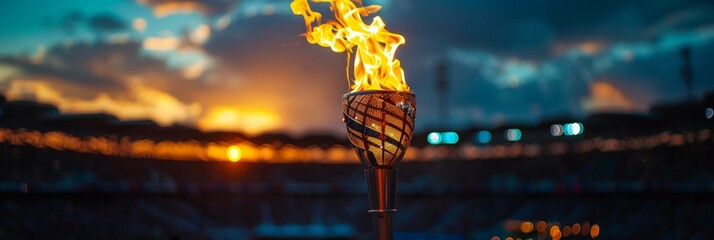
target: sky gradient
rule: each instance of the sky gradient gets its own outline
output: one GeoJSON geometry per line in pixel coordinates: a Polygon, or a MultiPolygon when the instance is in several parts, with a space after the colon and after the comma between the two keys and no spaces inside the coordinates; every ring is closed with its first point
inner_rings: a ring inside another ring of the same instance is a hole
{"type": "MultiPolygon", "coordinates": [[[[106,112],[124,119],[151,119],[163,125],[182,124],[205,130],[232,130],[253,134],[281,131],[297,134],[320,132],[345,134],[341,119],[340,98],[347,90],[345,75],[346,56],[309,44],[299,34],[305,30],[302,17],[293,15],[289,8],[290,1],[264,0],[200,0],[196,1],[154,0],[58,1],[30,0],[0,2],[0,91],[10,100],[28,99],[57,105],[63,113],[85,113],[106,112]]],[[[417,131],[436,126],[439,121],[436,86],[436,65],[446,63],[449,78],[447,127],[457,129],[473,126],[495,126],[506,123],[533,123],[541,119],[559,116],[581,117],[594,112],[645,112],[653,104],[665,101],[682,101],[686,96],[680,74],[681,60],[679,52],[682,47],[691,46],[695,95],[700,96],[714,87],[714,4],[709,1],[651,1],[646,4],[636,1],[454,1],[379,0],[364,3],[382,5],[381,15],[389,31],[404,35],[407,43],[396,53],[404,68],[407,81],[417,96],[417,131]]],[[[326,16],[332,15],[322,2],[314,7],[326,16]]]]}

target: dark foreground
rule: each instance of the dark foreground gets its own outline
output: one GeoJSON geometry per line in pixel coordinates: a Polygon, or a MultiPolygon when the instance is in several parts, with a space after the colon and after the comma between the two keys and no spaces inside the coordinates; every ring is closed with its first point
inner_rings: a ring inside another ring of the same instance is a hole
{"type": "MultiPolygon", "coordinates": [[[[359,164],[274,164],[126,159],[31,148],[4,144],[0,146],[2,156],[0,172],[0,239],[117,239],[140,238],[163,239],[369,239],[372,219],[367,212],[366,191],[359,164]]],[[[665,146],[647,150],[531,158],[403,163],[400,167],[398,211],[394,216],[395,238],[400,239],[489,239],[494,236],[519,238],[550,239],[555,227],[560,230],[562,239],[694,239],[711,239],[714,235],[709,226],[714,220],[714,173],[710,141],[675,147],[665,146]],[[585,232],[585,226],[592,228],[597,223],[599,233],[585,232]],[[574,230],[576,223],[582,230],[576,235],[574,230]],[[537,229],[541,220],[545,228],[537,229]]]]}

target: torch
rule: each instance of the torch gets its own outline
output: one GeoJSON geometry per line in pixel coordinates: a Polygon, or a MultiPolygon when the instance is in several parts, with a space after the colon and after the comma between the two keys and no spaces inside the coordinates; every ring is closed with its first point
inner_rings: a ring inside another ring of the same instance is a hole
{"type": "Polygon", "coordinates": [[[345,94],[342,100],[344,120],[347,128],[348,138],[354,147],[363,167],[368,188],[369,208],[368,212],[373,213],[374,217],[374,223],[379,239],[391,239],[391,213],[397,211],[395,202],[396,198],[397,167],[404,155],[409,145],[414,127],[415,113],[415,95],[407,92],[389,91],[367,91],[345,94]]]}
{"type": "Polygon", "coordinates": [[[293,0],[291,7],[294,14],[303,16],[306,27],[305,37],[309,43],[327,47],[336,52],[347,52],[348,66],[350,56],[354,54],[353,70],[354,80],[350,80],[350,74],[348,69],[348,84],[350,92],[342,97],[343,118],[348,134],[348,139],[354,147],[362,164],[368,188],[369,207],[368,212],[373,213],[375,228],[379,239],[391,239],[391,213],[397,211],[395,203],[396,197],[397,167],[406,152],[410,142],[415,124],[416,104],[415,96],[406,83],[400,62],[395,56],[397,48],[405,43],[404,36],[386,31],[386,25],[378,15],[374,17],[371,24],[366,24],[361,17],[377,12],[381,7],[376,5],[362,6],[361,0],[311,0],[315,2],[329,2],[335,19],[321,25],[322,14],[311,10],[308,0],[293,0]]]}

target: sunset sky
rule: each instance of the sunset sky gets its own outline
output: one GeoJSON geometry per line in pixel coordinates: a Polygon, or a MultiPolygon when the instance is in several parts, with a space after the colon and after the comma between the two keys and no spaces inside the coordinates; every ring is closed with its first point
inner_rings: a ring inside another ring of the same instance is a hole
{"type": "MultiPolygon", "coordinates": [[[[106,112],[124,119],[151,119],[162,125],[183,124],[206,130],[233,130],[252,134],[281,131],[297,134],[320,132],[343,134],[340,97],[347,92],[345,76],[345,56],[307,43],[299,34],[305,30],[302,17],[293,15],[286,0],[117,0],[83,1],[29,0],[0,2],[0,91],[10,100],[35,100],[56,105],[65,113],[87,113],[106,112]]],[[[396,52],[405,71],[407,81],[417,96],[417,131],[436,126],[439,120],[435,79],[437,62],[446,62],[449,70],[449,127],[456,129],[477,125],[490,126],[511,122],[528,123],[555,116],[582,116],[599,111],[643,112],[656,102],[684,100],[685,90],[680,74],[681,60],[679,52],[682,47],[691,45],[695,95],[714,90],[714,4],[710,1],[575,1],[569,0],[535,1],[506,0],[492,1],[468,1],[378,0],[364,3],[382,5],[381,15],[390,31],[404,35],[407,43],[396,52]]],[[[314,7],[330,16],[326,7],[314,7]]]]}

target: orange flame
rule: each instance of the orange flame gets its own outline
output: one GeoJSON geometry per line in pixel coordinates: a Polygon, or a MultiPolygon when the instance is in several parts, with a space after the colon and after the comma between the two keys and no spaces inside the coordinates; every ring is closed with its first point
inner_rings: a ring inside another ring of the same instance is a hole
{"type": "Polygon", "coordinates": [[[363,6],[360,0],[311,0],[315,2],[329,2],[336,21],[331,20],[323,24],[321,22],[321,14],[311,10],[307,0],[294,0],[291,4],[291,9],[295,15],[303,15],[307,31],[304,35],[309,43],[331,48],[332,51],[339,53],[347,51],[348,65],[351,53],[356,52],[353,66],[354,84],[349,81],[349,69],[347,74],[350,92],[354,92],[370,90],[390,90],[410,92],[411,91],[404,79],[404,73],[399,60],[394,57],[399,45],[405,44],[405,38],[401,35],[386,31],[386,26],[381,17],[375,16],[371,24],[367,25],[361,17],[377,12],[381,7],[377,5],[363,6]],[[315,22],[319,26],[314,26],[315,22]]]}

